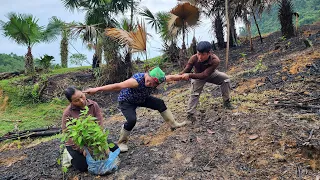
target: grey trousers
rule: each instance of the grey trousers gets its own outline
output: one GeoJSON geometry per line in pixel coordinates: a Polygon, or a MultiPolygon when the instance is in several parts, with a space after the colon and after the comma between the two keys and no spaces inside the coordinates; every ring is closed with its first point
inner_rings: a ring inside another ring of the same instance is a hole
{"type": "Polygon", "coordinates": [[[191,86],[190,91],[191,89],[191,95],[188,104],[187,113],[190,114],[195,114],[197,105],[198,104],[200,95],[206,82],[212,83],[220,86],[221,91],[223,100],[225,101],[230,99],[230,95],[231,89],[230,80],[227,74],[226,74],[217,70],[216,70],[207,78],[202,80],[198,79],[192,79],[191,82],[191,86]]]}

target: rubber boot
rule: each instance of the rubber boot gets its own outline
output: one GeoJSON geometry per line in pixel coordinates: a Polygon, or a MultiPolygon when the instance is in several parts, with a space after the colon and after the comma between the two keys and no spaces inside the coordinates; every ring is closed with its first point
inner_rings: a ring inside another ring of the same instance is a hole
{"type": "Polygon", "coordinates": [[[120,152],[126,152],[128,151],[128,147],[127,143],[129,139],[130,131],[125,130],[123,126],[122,127],[122,128],[120,132],[120,137],[118,141],[118,145],[120,149],[120,152]]]}
{"type": "Polygon", "coordinates": [[[165,121],[166,122],[170,125],[172,131],[173,130],[176,128],[182,127],[182,126],[186,125],[186,122],[185,121],[180,123],[176,121],[175,120],[172,113],[168,108],[166,111],[165,109],[165,111],[161,113],[161,115],[165,121]]]}

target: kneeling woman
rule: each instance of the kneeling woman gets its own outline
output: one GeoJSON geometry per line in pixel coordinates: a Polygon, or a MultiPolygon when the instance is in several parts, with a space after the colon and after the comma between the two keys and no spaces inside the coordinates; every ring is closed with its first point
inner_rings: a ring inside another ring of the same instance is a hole
{"type": "MultiPolygon", "coordinates": [[[[94,117],[97,118],[98,123],[102,128],[103,121],[103,117],[100,108],[96,102],[86,98],[85,94],[81,91],[74,88],[75,87],[70,87],[65,90],[65,95],[68,100],[69,100],[70,104],[65,110],[63,114],[62,121],[62,131],[66,130],[66,124],[70,119],[75,118],[79,118],[81,109],[83,111],[86,105],[89,108],[88,113],[94,117]]],[[[85,154],[83,149],[81,149],[76,145],[74,143],[71,138],[65,143],[66,147],[67,151],[68,151],[72,158],[71,162],[72,166],[82,172],[87,171],[88,167],[86,160],[85,154]]],[[[114,152],[118,147],[116,144],[113,148],[110,148],[110,151],[114,152]]],[[[107,142],[110,143],[112,142],[107,142]]]]}
{"type": "Polygon", "coordinates": [[[186,122],[179,123],[175,121],[173,115],[169,109],[168,110],[164,102],[164,101],[158,98],[151,96],[152,91],[156,89],[157,86],[163,82],[167,81],[178,81],[182,79],[182,75],[169,75],[165,76],[165,74],[158,66],[147,73],[139,73],[135,74],[129,79],[120,83],[111,84],[100,87],[92,88],[84,91],[84,93],[93,94],[99,91],[121,91],[118,97],[119,107],[122,113],[125,117],[127,121],[122,127],[120,133],[120,137],[118,141],[118,145],[122,153],[128,151],[127,143],[129,138],[130,132],[134,127],[137,119],[136,114],[136,107],[144,107],[159,111],[159,112],[166,122],[173,128],[184,126],[186,122]]]}

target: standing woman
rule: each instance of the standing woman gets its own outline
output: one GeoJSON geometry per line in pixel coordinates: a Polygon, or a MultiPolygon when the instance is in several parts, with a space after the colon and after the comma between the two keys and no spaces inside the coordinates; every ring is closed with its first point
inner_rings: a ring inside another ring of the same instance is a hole
{"type": "Polygon", "coordinates": [[[174,81],[178,81],[182,79],[182,75],[166,75],[158,66],[147,73],[136,73],[130,78],[122,82],[89,89],[84,91],[84,93],[93,94],[99,91],[121,91],[118,97],[119,107],[122,113],[125,117],[127,122],[122,126],[120,133],[120,137],[118,141],[118,145],[122,153],[123,152],[127,152],[128,148],[127,144],[131,130],[134,128],[137,119],[136,112],[136,107],[144,107],[159,111],[164,120],[170,125],[172,129],[184,126],[187,122],[178,123],[174,118],[172,113],[166,106],[163,100],[155,97],[151,96],[152,91],[155,90],[158,85],[164,82],[174,81]]]}

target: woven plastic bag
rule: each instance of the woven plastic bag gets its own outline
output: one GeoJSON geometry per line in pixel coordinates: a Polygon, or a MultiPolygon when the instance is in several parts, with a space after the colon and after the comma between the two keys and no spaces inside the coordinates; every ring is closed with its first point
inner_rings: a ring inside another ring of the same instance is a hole
{"type": "Polygon", "coordinates": [[[88,165],[88,172],[95,175],[103,175],[110,174],[118,170],[118,168],[120,161],[118,157],[119,153],[120,155],[120,150],[119,148],[117,149],[113,152],[110,151],[108,159],[104,160],[94,160],[91,155],[87,148],[84,148],[86,152],[86,161],[88,165]]]}

